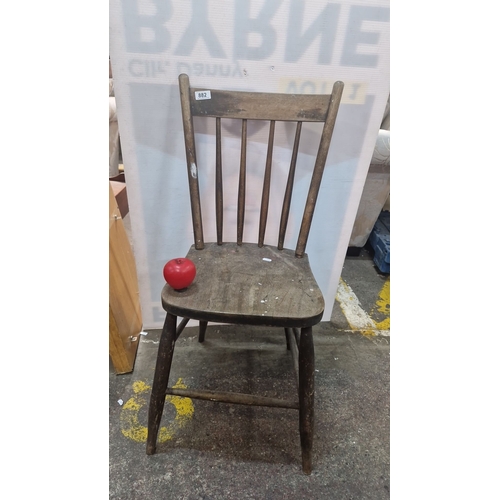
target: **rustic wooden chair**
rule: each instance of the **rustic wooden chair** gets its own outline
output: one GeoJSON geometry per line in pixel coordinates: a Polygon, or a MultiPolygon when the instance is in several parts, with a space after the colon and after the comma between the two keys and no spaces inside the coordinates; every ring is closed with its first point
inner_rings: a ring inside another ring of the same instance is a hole
{"type": "Polygon", "coordinates": [[[186,256],[196,264],[197,272],[194,282],[184,291],[179,292],[166,285],[162,292],[162,303],[166,316],[160,342],[149,410],[147,454],[154,454],[166,395],[174,395],[219,402],[298,409],[303,472],[310,474],[312,467],[313,421],[314,407],[314,353],[312,327],[321,320],[324,309],[324,299],[311,270],[305,250],[313,214],[343,89],[343,82],[335,82],[331,95],[297,95],[199,89],[191,88],[188,76],[181,73],[179,80],[194,236],[194,242],[186,256]],[[208,322],[284,327],[288,349],[291,353],[298,384],[298,401],[235,393],[183,389],[167,387],[176,340],[190,319],[199,320],[199,341],[203,343],[208,322]],[[265,120],[270,122],[268,150],[263,185],[258,243],[244,242],[247,120],[265,120]],[[215,177],[217,242],[204,242],[193,121],[193,116],[215,118],[216,168],[215,177]],[[302,122],[323,122],[323,129],[295,250],[283,248],[291,201],[302,122]],[[277,247],[264,244],[270,189],[270,181],[275,121],[293,121],[297,123],[291,162],[282,210],[277,247]],[[237,227],[236,242],[223,242],[223,212],[221,136],[221,121],[228,118],[240,119],[242,123],[237,212],[237,227]],[[264,313],[260,299],[266,296],[287,298],[268,304],[264,313]],[[177,327],[177,317],[184,318],[177,327]]]}

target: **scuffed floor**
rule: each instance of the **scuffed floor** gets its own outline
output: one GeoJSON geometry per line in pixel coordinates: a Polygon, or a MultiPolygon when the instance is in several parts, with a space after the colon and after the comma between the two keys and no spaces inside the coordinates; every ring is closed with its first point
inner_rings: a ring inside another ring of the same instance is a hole
{"type": "MultiPolygon", "coordinates": [[[[323,322],[313,328],[316,359],[316,377],[315,434],[312,475],[302,474],[297,410],[232,405],[168,396],[163,416],[156,455],[146,456],[147,414],[160,331],[154,330],[141,335],[134,371],[130,374],[117,376],[110,365],[109,378],[110,397],[109,402],[109,499],[206,499],[298,499],[373,500],[389,498],[390,480],[389,434],[390,424],[390,302],[389,277],[378,273],[369,254],[364,249],[359,257],[346,257],[331,322],[323,322]]],[[[252,393],[272,397],[292,398],[297,391],[290,351],[286,350],[285,333],[280,329],[209,324],[204,344],[197,342],[197,328],[188,325],[176,343],[170,381],[180,387],[252,393]]]]}
{"type": "MultiPolygon", "coordinates": [[[[110,498],[115,499],[257,499],[261,498],[368,499],[389,498],[389,339],[335,331],[330,323],[321,323],[314,331],[316,358],[316,392],[314,462],[311,476],[304,475],[301,470],[298,424],[298,411],[294,410],[240,406],[179,398],[166,401],[157,455],[147,457],[145,450],[148,402],[153,375],[159,331],[153,331],[142,337],[133,374],[117,376],[110,371],[110,498]]],[[[292,396],[296,390],[291,358],[281,330],[226,326],[209,326],[204,344],[197,343],[196,328],[187,328],[177,342],[171,377],[180,386],[249,392],[272,396],[292,396]]]]}

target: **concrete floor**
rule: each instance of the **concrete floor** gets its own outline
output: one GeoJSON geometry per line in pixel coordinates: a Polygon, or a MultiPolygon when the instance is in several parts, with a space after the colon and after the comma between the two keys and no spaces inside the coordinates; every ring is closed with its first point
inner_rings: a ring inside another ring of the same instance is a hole
{"type": "MultiPolygon", "coordinates": [[[[390,370],[388,334],[360,334],[337,302],[330,322],[321,323],[314,328],[316,368],[315,434],[312,475],[302,474],[297,410],[241,406],[178,398],[168,399],[164,412],[157,455],[146,456],[145,447],[148,406],[160,331],[155,330],[141,336],[134,373],[116,376],[111,366],[109,376],[110,412],[109,427],[110,499],[357,499],[389,499],[389,378],[390,370]]],[[[228,390],[272,396],[292,397],[296,390],[291,357],[282,330],[224,325],[209,325],[204,344],[197,343],[197,329],[188,325],[176,344],[171,379],[180,386],[202,389],[228,390]]],[[[379,325],[388,320],[389,305],[380,313],[380,292],[389,278],[378,273],[369,254],[364,250],[360,256],[346,258],[341,278],[350,286],[363,310],[379,325]]]]}

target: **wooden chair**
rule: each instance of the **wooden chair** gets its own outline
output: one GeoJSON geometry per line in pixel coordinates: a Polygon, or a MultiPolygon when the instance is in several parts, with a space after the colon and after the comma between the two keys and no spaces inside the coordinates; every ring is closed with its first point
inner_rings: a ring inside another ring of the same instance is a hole
{"type": "Polygon", "coordinates": [[[314,353],[312,327],[321,320],[324,309],[324,299],[311,270],[305,250],[317,197],[343,90],[343,82],[335,82],[331,95],[300,95],[210,90],[210,99],[199,99],[202,89],[191,88],[188,76],[181,73],[179,80],[194,236],[194,242],[186,256],[196,264],[197,272],[194,282],[184,291],[175,291],[167,284],[162,291],[162,303],[166,316],[160,342],[149,410],[147,454],[154,454],[166,395],[174,395],[219,402],[298,409],[303,472],[310,474],[312,467],[313,420],[314,410],[314,353]],[[235,393],[181,389],[167,387],[176,340],[190,319],[200,320],[199,341],[203,343],[208,322],[283,327],[298,381],[298,401],[235,393]],[[270,122],[268,150],[263,183],[258,241],[254,243],[244,242],[247,120],[265,120],[270,122]],[[295,250],[284,248],[285,233],[290,209],[302,122],[323,122],[323,129],[295,250]],[[204,117],[215,122],[216,161],[215,174],[217,242],[204,242],[193,116],[204,117]],[[276,247],[264,244],[269,199],[275,121],[293,121],[297,123],[290,168],[283,204],[280,227],[276,247]],[[240,119],[242,123],[237,212],[236,242],[223,242],[223,211],[221,135],[221,121],[228,118],[240,119]],[[263,313],[261,299],[266,297],[287,297],[285,301],[273,301],[263,313]],[[177,317],[184,318],[177,327],[177,317]]]}

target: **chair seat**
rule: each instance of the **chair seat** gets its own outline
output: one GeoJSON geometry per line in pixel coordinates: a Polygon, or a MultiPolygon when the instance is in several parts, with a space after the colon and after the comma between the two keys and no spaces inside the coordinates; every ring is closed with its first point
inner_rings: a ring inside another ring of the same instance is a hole
{"type": "Polygon", "coordinates": [[[256,244],[246,242],[239,246],[235,243],[206,243],[204,249],[196,250],[193,244],[186,256],[196,264],[196,276],[194,282],[184,291],[176,291],[166,284],[162,292],[162,305],[165,310],[177,316],[210,322],[246,324],[301,328],[315,325],[321,320],[324,309],[324,299],[311,270],[307,254],[300,258],[295,257],[295,252],[288,249],[279,250],[273,246],[260,247],[256,244]]]}

